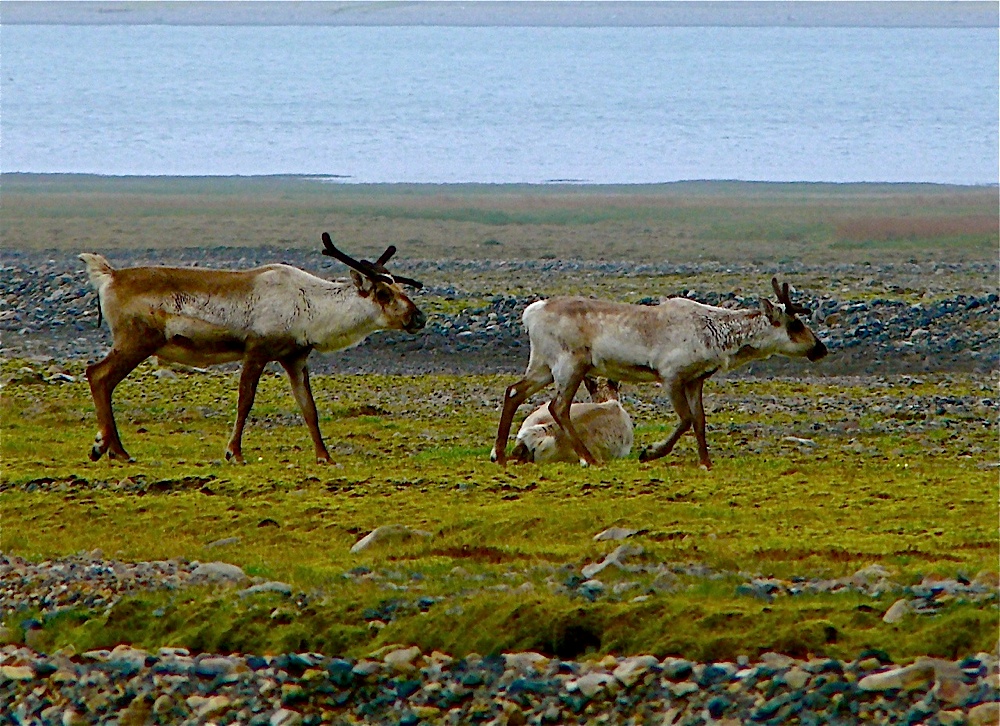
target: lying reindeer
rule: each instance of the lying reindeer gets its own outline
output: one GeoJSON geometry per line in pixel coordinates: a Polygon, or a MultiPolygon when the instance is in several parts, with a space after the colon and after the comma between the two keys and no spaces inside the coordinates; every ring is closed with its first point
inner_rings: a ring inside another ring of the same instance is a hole
{"type": "MultiPolygon", "coordinates": [[[[599,383],[596,379],[586,378],[584,382],[591,397],[591,402],[573,403],[570,409],[570,417],[583,443],[599,462],[606,462],[614,458],[623,458],[629,456],[634,438],[631,418],[618,401],[620,385],[617,381],[605,380],[599,383]]],[[[542,463],[560,461],[576,461],[578,457],[565,433],[554,420],[549,412],[547,404],[543,404],[530,414],[523,423],[516,437],[516,444],[510,456],[517,461],[542,463]]]]}
{"type": "Polygon", "coordinates": [[[203,366],[242,361],[236,421],[224,456],[242,464],[241,438],[261,374],[269,361],[278,361],[285,370],[313,441],[317,462],[331,461],[319,430],[317,412],[309,382],[307,359],[312,350],[333,351],[353,346],[378,329],[399,329],[414,333],[425,326],[425,316],[402,290],[401,283],[420,289],[420,282],[388,273],[384,265],[396,251],[391,245],[376,262],[354,260],[336,248],[327,232],[322,235],[324,253],[350,266],[352,281],[328,281],[294,267],[277,263],[245,271],[158,267],[113,268],[102,255],[81,253],[113,337],[112,349],[104,359],[86,368],[96,410],[99,429],[89,457],[96,462],[106,451],[111,459],[131,460],[120,440],[112,409],[112,391],[133,369],[150,356],[186,365],[203,366]]]}
{"type": "Polygon", "coordinates": [[[506,445],[515,411],[530,396],[555,381],[558,390],[547,408],[584,466],[598,463],[595,457],[581,439],[568,412],[579,385],[588,376],[604,376],[619,381],[660,382],[668,391],[681,423],[668,439],[640,453],[640,460],[647,461],[669,454],[679,438],[693,425],[703,468],[711,468],[705,436],[705,418],[702,397],[703,382],[715,373],[778,354],[817,361],[827,355],[827,348],[796,316],[809,314],[809,310],[790,302],[788,283],[779,288],[776,278],[771,281],[779,303],[762,298],[759,310],[734,310],[706,305],[684,298],[671,298],[656,306],[622,304],[579,297],[561,297],[535,302],[525,309],[522,319],[530,338],[530,358],[524,378],[506,389],[501,417],[491,459],[504,465],[506,458],[506,445]]]}

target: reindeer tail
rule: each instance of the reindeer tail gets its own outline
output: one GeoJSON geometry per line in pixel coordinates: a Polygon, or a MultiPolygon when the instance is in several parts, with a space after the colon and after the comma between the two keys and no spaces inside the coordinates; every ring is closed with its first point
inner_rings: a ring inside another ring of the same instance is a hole
{"type": "Polygon", "coordinates": [[[100,327],[103,318],[100,299],[102,289],[112,281],[114,270],[106,259],[102,256],[98,254],[88,253],[80,253],[79,258],[85,263],[88,276],[92,285],[98,293],[98,316],[97,327],[100,327]]]}

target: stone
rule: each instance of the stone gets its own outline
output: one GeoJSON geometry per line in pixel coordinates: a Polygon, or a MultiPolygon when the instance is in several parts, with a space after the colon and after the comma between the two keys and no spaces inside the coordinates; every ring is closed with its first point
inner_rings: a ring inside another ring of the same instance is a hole
{"type": "Polygon", "coordinates": [[[639,545],[623,544],[610,553],[599,563],[594,563],[584,566],[581,571],[582,576],[586,579],[590,579],[600,572],[612,565],[624,570],[628,570],[630,568],[624,564],[623,560],[627,557],[641,555],[645,550],[639,545]]]}
{"type": "Polygon", "coordinates": [[[292,588],[289,584],[277,581],[268,581],[270,582],[261,583],[236,592],[239,597],[244,598],[259,594],[274,593],[278,593],[289,597],[292,593],[292,588]]]}
{"type": "Polygon", "coordinates": [[[858,683],[858,687],[864,691],[884,691],[898,689],[913,690],[927,686],[935,676],[935,668],[932,662],[925,659],[908,666],[868,675],[861,679],[858,683]]]}
{"type": "Polygon", "coordinates": [[[899,599],[890,606],[882,617],[883,622],[890,624],[896,623],[903,619],[910,611],[910,606],[908,600],[904,599],[899,599]]]}
{"type": "Polygon", "coordinates": [[[399,672],[411,672],[416,670],[414,663],[415,659],[420,656],[421,652],[418,647],[414,646],[413,647],[394,650],[386,654],[383,659],[384,663],[399,672]]]}
{"type": "Polygon", "coordinates": [[[651,667],[660,665],[658,659],[650,655],[645,655],[625,658],[614,670],[612,674],[617,680],[627,687],[632,687],[651,667]]]}
{"type": "Polygon", "coordinates": [[[971,708],[968,713],[968,720],[969,726],[996,726],[1000,721],[1000,702],[994,701],[979,704],[971,708]]]}
{"type": "Polygon", "coordinates": [[[960,667],[954,662],[936,659],[925,659],[922,661],[928,667],[933,668],[934,676],[933,694],[941,703],[958,705],[965,701],[971,692],[970,688],[964,681],[964,675],[960,667]]]}
{"type": "Polygon", "coordinates": [[[154,701],[152,709],[155,714],[161,715],[170,712],[175,706],[175,700],[170,694],[162,694],[154,701]]]}
{"type": "Polygon", "coordinates": [[[791,668],[782,676],[781,680],[792,689],[799,690],[803,688],[809,680],[810,674],[805,670],[797,666],[791,668]]]}
{"type": "Polygon", "coordinates": [[[241,567],[223,562],[210,562],[198,564],[191,573],[190,582],[194,584],[211,584],[230,585],[239,583],[248,579],[241,567]]]}
{"type": "Polygon", "coordinates": [[[0,675],[4,680],[19,681],[29,681],[35,678],[34,670],[29,666],[21,666],[5,665],[0,667],[0,675]]]}
{"type": "Polygon", "coordinates": [[[639,530],[629,528],[617,527],[612,527],[602,531],[593,537],[594,541],[622,540],[633,536],[639,533],[639,530]]]}
{"type": "Polygon", "coordinates": [[[432,533],[421,530],[412,529],[408,526],[397,524],[391,524],[378,527],[353,545],[350,550],[351,553],[357,553],[365,550],[377,543],[391,539],[402,540],[407,540],[415,537],[432,538],[432,533]]]}
{"type": "Polygon", "coordinates": [[[217,677],[221,675],[225,675],[233,671],[236,664],[228,658],[221,656],[211,656],[200,659],[196,664],[194,670],[195,674],[205,677],[217,677]]]}
{"type": "Polygon", "coordinates": [[[534,672],[541,672],[551,660],[549,658],[538,653],[530,652],[510,653],[506,653],[502,656],[505,663],[505,668],[515,670],[521,673],[534,672]]]}
{"type": "Polygon", "coordinates": [[[368,660],[361,660],[356,663],[352,669],[353,674],[364,677],[372,675],[381,670],[381,664],[377,662],[368,660]]]}
{"type": "Polygon", "coordinates": [[[582,694],[588,698],[592,698],[598,693],[605,689],[608,683],[615,679],[610,675],[605,673],[589,673],[575,680],[567,683],[567,690],[577,690],[582,694]]]}
{"type": "Polygon", "coordinates": [[[238,544],[241,540],[241,538],[236,536],[224,538],[205,544],[205,548],[214,548],[238,544]]]}
{"type": "Polygon", "coordinates": [[[270,726],[299,726],[303,721],[302,715],[299,712],[283,708],[280,708],[272,714],[268,722],[270,726]]]}

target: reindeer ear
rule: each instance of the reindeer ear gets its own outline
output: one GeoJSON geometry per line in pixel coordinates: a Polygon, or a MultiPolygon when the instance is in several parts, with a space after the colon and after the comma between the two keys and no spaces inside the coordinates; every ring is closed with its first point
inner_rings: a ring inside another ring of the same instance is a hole
{"type": "Polygon", "coordinates": [[[353,270],[351,270],[351,277],[359,293],[362,297],[366,297],[371,293],[375,283],[368,278],[353,270]]]}
{"type": "Polygon", "coordinates": [[[782,311],[771,303],[767,298],[761,298],[760,303],[761,310],[768,318],[773,326],[778,327],[781,325],[782,311]]]}

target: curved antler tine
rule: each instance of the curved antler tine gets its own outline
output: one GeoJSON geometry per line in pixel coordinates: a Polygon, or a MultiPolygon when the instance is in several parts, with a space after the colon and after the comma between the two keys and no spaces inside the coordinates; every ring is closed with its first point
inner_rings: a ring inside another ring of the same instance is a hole
{"type": "Polygon", "coordinates": [[[780,288],[776,277],[772,277],[771,283],[774,291],[779,301],[782,302],[782,292],[780,288]]]}
{"type": "Polygon", "coordinates": [[[396,253],[396,247],[393,245],[389,245],[386,249],[384,253],[380,256],[375,264],[377,266],[381,265],[384,266],[387,261],[396,253]]]}
{"type": "Polygon", "coordinates": [[[411,278],[404,277],[396,275],[392,275],[394,280],[399,283],[404,284],[419,290],[423,287],[422,283],[418,281],[411,278]]]}
{"type": "Polygon", "coordinates": [[[792,302],[790,298],[790,291],[789,284],[786,282],[779,287],[776,277],[772,279],[772,286],[778,299],[785,307],[786,313],[790,315],[811,315],[811,309],[792,302]]]}

